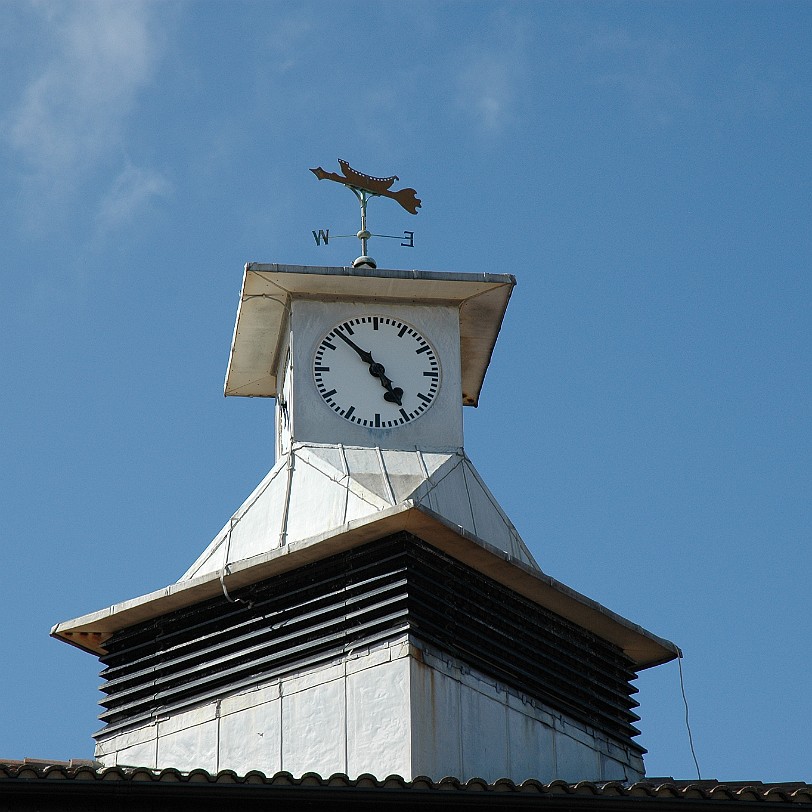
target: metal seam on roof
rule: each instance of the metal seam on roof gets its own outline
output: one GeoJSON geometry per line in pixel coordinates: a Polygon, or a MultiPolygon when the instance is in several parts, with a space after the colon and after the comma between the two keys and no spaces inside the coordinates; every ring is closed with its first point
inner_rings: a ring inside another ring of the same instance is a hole
{"type": "MultiPolygon", "coordinates": [[[[513,525],[484,485],[474,466],[463,450],[457,447],[429,452],[417,449],[381,450],[380,454],[373,448],[296,442],[291,451],[303,465],[296,468],[298,481],[296,519],[286,529],[288,540],[300,540],[346,525],[348,514],[352,520],[389,508],[394,502],[408,500],[425,505],[516,558],[536,567],[535,561],[513,525]],[[457,488],[469,490],[465,515],[458,515],[452,479],[457,481],[457,488]],[[310,492],[310,501],[332,505],[332,510],[319,511],[316,519],[302,499],[302,493],[310,492]],[[401,465],[415,470],[402,481],[389,471],[390,460],[396,470],[401,465]],[[348,463],[348,452],[353,453],[354,463],[348,463]],[[330,461],[329,454],[338,450],[339,454],[330,461]],[[311,479],[313,475],[324,478],[317,483],[311,479]],[[350,498],[355,505],[349,514],[350,498]]],[[[288,456],[279,461],[233,516],[241,522],[234,532],[238,536],[228,562],[246,559],[280,545],[269,532],[269,522],[277,526],[286,524],[285,519],[274,520],[290,503],[292,491],[279,478],[288,456]],[[253,522],[251,510],[258,511],[260,527],[253,522]],[[248,519],[248,525],[244,531],[242,521],[248,519]]],[[[214,559],[230,528],[227,523],[179,580],[185,580],[211,571],[227,563],[214,559]]]]}

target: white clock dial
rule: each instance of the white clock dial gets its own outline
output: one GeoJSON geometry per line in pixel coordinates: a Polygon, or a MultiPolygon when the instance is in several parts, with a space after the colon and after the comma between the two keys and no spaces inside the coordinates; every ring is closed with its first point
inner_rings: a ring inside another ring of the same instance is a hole
{"type": "Polygon", "coordinates": [[[436,353],[428,340],[409,324],[392,317],[375,315],[352,318],[342,322],[325,335],[318,345],[314,356],[313,371],[316,387],[325,403],[342,418],[361,426],[376,429],[386,429],[404,425],[418,418],[428,410],[438,394],[440,383],[440,368],[436,353]]]}

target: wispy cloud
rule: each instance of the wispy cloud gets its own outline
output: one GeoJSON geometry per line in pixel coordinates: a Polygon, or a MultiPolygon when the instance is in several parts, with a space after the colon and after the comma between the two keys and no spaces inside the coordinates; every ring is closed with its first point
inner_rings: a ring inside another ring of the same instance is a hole
{"type": "Polygon", "coordinates": [[[154,198],[167,197],[172,193],[172,184],[160,173],[153,170],[143,169],[130,165],[125,168],[115,179],[109,191],[101,201],[97,217],[97,225],[103,233],[128,223],[133,220],[137,213],[154,198]]]}
{"type": "Polygon", "coordinates": [[[515,68],[501,59],[487,55],[482,55],[470,61],[460,73],[458,79],[458,103],[474,117],[482,129],[488,132],[498,132],[509,123],[513,115],[515,68]]]}
{"type": "Polygon", "coordinates": [[[37,2],[32,5],[40,21],[44,56],[4,123],[4,133],[21,160],[26,196],[30,201],[37,200],[40,212],[44,202],[65,202],[85,183],[92,172],[111,163],[122,150],[124,125],[136,103],[138,94],[152,79],[159,51],[152,29],[149,4],[135,0],[123,2],[88,1],[79,3],[37,2]]]}
{"type": "Polygon", "coordinates": [[[526,55],[526,45],[528,30],[533,27],[523,14],[502,10],[494,15],[487,29],[488,40],[469,47],[457,55],[456,84],[456,106],[473,118],[481,133],[488,135],[499,134],[513,123],[518,113],[517,101],[527,76],[526,55]]]}

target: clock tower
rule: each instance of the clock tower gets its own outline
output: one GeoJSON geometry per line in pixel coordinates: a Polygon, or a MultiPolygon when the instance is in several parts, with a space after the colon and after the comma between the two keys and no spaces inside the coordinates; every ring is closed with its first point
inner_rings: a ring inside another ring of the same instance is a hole
{"type": "Polygon", "coordinates": [[[97,655],[104,665],[102,729],[95,735],[101,763],[164,768],[277,772],[417,777],[595,780],[636,780],[644,776],[631,683],[638,671],[679,657],[679,649],[544,574],[466,454],[463,439],[463,406],[475,406],[515,281],[513,275],[377,269],[366,253],[365,191],[419,205],[413,190],[388,191],[393,179],[369,178],[342,164],[346,176],[314,173],[333,180],[348,176],[361,203],[364,255],[351,267],[311,267],[250,263],[245,268],[225,381],[225,395],[275,398],[276,462],[179,581],[158,591],[55,626],[52,635],[97,655]]]}
{"type": "Polygon", "coordinates": [[[486,531],[491,544],[536,570],[532,555],[466,455],[463,442],[462,407],[477,405],[484,377],[515,281],[511,275],[388,270],[365,267],[306,267],[250,263],[245,269],[225,384],[225,395],[275,398],[276,466],[183,577],[193,578],[263,552],[342,527],[346,523],[414,502],[440,513],[444,518],[478,536],[486,531]],[[263,515],[261,534],[256,530],[257,515],[263,515]]]}

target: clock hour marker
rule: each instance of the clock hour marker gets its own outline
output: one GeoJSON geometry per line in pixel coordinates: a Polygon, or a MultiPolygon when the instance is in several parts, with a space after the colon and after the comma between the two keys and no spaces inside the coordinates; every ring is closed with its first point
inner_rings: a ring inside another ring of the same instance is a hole
{"type": "Polygon", "coordinates": [[[409,421],[409,416],[405,410],[401,408],[400,410],[399,410],[405,421],[409,421]]]}
{"type": "Polygon", "coordinates": [[[354,332],[352,328],[349,323],[345,323],[347,324],[342,325],[342,329],[343,329],[350,335],[354,335],[354,332]]]}
{"type": "Polygon", "coordinates": [[[336,394],[337,390],[335,389],[330,390],[330,391],[323,393],[323,397],[326,399],[336,394]]]}
{"type": "Polygon", "coordinates": [[[424,371],[422,376],[429,377],[435,379],[439,378],[438,377],[438,372],[436,371],[424,371]]]}
{"type": "Polygon", "coordinates": [[[407,325],[403,325],[398,333],[398,338],[402,338],[407,331],[408,329],[407,325]]]}
{"type": "Polygon", "coordinates": [[[416,354],[420,354],[429,351],[430,347],[426,344],[416,350],[416,354]]]}
{"type": "Polygon", "coordinates": [[[335,350],[336,348],[334,345],[329,343],[329,342],[325,340],[322,342],[322,346],[323,346],[330,349],[331,350],[335,350]]]}
{"type": "Polygon", "coordinates": [[[350,418],[354,411],[355,411],[355,407],[354,406],[350,406],[343,414],[344,418],[350,418]]]}
{"type": "Polygon", "coordinates": [[[379,319],[376,315],[374,318],[373,316],[373,329],[378,331],[379,327],[379,319]]]}
{"type": "Polygon", "coordinates": [[[317,366],[313,368],[315,372],[330,372],[330,367],[326,366],[317,366]]]}
{"type": "Polygon", "coordinates": [[[380,427],[381,425],[380,415],[379,413],[375,413],[374,419],[374,423],[375,427],[380,427]]]}
{"type": "Polygon", "coordinates": [[[422,393],[418,392],[417,397],[424,401],[426,403],[431,403],[432,399],[426,395],[422,393]]]}

